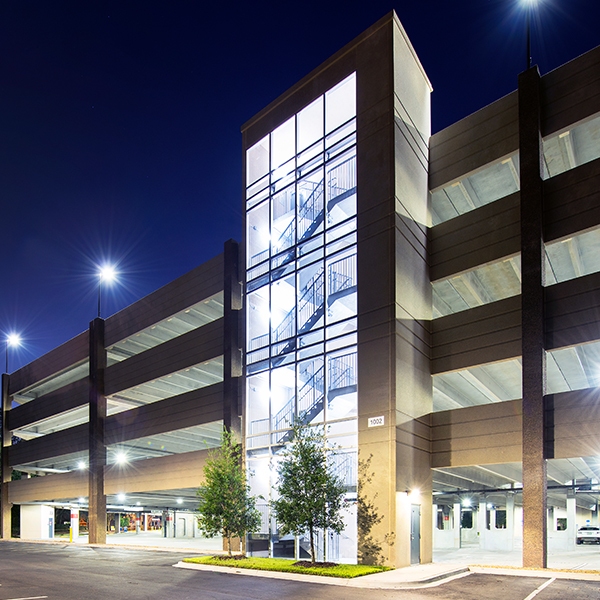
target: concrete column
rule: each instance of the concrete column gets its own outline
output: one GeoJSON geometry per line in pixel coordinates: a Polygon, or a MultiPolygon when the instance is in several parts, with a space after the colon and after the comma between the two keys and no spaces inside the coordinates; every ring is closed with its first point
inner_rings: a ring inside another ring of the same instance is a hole
{"type": "Polygon", "coordinates": [[[506,499],[506,527],[509,534],[507,542],[509,545],[507,549],[511,551],[514,549],[514,528],[515,516],[514,514],[515,510],[514,493],[508,493],[506,499]]]}
{"type": "Polygon", "coordinates": [[[11,508],[8,498],[8,484],[11,480],[12,472],[8,458],[8,448],[11,444],[11,436],[8,427],[8,412],[11,407],[9,392],[9,374],[3,373],[1,382],[2,388],[0,442],[1,461],[0,472],[0,538],[7,539],[11,537],[11,508]]]}
{"type": "Polygon", "coordinates": [[[135,518],[135,529],[136,535],[140,533],[140,514],[138,513],[136,513],[135,518]]]}
{"type": "Polygon", "coordinates": [[[479,509],[477,515],[477,527],[479,539],[479,545],[480,549],[486,549],[486,539],[487,529],[486,525],[487,513],[487,504],[484,498],[479,504],[479,509]]]}
{"type": "Polygon", "coordinates": [[[453,519],[454,541],[454,548],[461,548],[461,503],[459,502],[453,504],[453,519]]]}
{"type": "Polygon", "coordinates": [[[79,508],[75,507],[71,507],[70,512],[70,518],[71,538],[74,542],[79,536],[79,519],[80,513],[79,508]]]}
{"type": "Polygon", "coordinates": [[[233,240],[228,240],[224,246],[224,372],[223,411],[224,425],[234,433],[238,440],[242,440],[241,429],[241,392],[242,356],[240,330],[240,322],[243,312],[242,286],[239,269],[239,244],[233,240]]]}
{"type": "Polygon", "coordinates": [[[102,544],[106,543],[106,499],[104,487],[104,474],[106,463],[105,424],[107,409],[106,398],[104,394],[104,373],[106,366],[106,354],[104,340],[104,319],[96,318],[90,323],[89,336],[89,432],[89,542],[102,544]]]}
{"type": "Polygon", "coordinates": [[[576,499],[573,491],[569,490],[567,493],[566,507],[567,513],[567,535],[569,548],[574,547],[576,544],[577,519],[576,512],[576,499]]]}
{"type": "Polygon", "coordinates": [[[540,74],[535,66],[519,75],[519,126],[521,207],[522,335],[522,391],[523,431],[522,435],[523,453],[523,567],[547,568],[547,470],[544,443],[544,404],[545,382],[544,325],[544,263],[543,216],[542,153],[540,126],[540,74]]]}

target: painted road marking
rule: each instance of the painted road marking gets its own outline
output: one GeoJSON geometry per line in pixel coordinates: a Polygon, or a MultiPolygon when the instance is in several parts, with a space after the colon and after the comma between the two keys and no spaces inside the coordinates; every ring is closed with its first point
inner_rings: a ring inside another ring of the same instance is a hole
{"type": "Polygon", "coordinates": [[[545,583],[540,586],[525,598],[524,600],[531,600],[544,589],[551,584],[557,579],[553,578],[548,580],[545,583]]]}

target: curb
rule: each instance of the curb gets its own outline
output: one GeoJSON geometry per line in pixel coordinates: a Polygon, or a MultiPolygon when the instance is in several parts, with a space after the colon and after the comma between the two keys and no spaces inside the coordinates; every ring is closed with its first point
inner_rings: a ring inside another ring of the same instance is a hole
{"type": "MultiPolygon", "coordinates": [[[[372,579],[380,574],[368,575],[349,579],[306,574],[248,569],[211,565],[188,563],[180,561],[172,567],[193,570],[204,571],[235,575],[250,576],[286,580],[299,581],[324,585],[334,585],[342,587],[351,587],[369,589],[400,589],[431,586],[455,577],[469,575],[469,567],[459,567],[424,578],[404,581],[381,581],[372,579]]],[[[393,573],[392,570],[385,573],[393,573]]]]}

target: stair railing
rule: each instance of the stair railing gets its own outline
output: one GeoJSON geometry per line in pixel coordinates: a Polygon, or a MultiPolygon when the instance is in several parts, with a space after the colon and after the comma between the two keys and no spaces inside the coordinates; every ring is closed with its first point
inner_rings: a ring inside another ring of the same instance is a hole
{"type": "Polygon", "coordinates": [[[333,200],[338,196],[356,187],[356,157],[352,156],[335,167],[327,173],[328,200],[333,200]]]}

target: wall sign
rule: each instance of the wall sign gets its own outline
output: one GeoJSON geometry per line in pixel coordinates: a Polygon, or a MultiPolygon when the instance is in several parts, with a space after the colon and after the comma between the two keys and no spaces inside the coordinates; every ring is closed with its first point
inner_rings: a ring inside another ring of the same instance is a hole
{"type": "Polygon", "coordinates": [[[378,417],[374,417],[368,418],[368,427],[374,427],[383,426],[385,423],[385,417],[383,416],[376,416],[378,417]]]}

